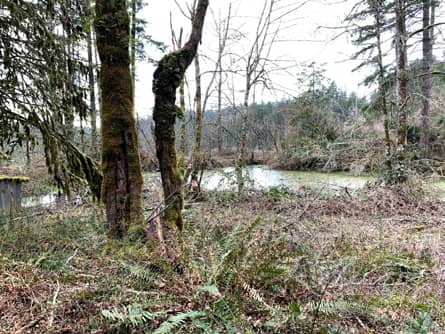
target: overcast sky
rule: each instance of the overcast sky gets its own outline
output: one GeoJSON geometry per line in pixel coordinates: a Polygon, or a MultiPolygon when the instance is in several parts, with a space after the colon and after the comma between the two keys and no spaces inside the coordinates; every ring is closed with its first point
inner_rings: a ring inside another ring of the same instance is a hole
{"type": "MultiPolygon", "coordinates": [[[[272,91],[257,88],[256,98],[258,102],[277,100],[294,96],[303,88],[299,81],[303,66],[314,62],[326,68],[325,75],[335,81],[339,87],[351,92],[355,91],[364,96],[369,91],[359,84],[367,72],[350,72],[358,63],[348,59],[358,49],[350,43],[349,36],[336,29],[328,29],[322,27],[339,27],[355,1],[348,0],[308,0],[298,10],[283,18],[278,38],[279,42],[274,44],[271,58],[280,60],[284,63],[293,65],[287,71],[275,72],[272,78],[277,89],[272,91]]],[[[216,59],[217,41],[214,26],[214,17],[226,17],[229,2],[233,3],[232,8],[232,32],[240,32],[246,37],[236,41],[229,42],[228,49],[235,54],[241,54],[246,51],[252,40],[258,18],[261,12],[263,0],[210,0],[211,10],[207,12],[204,34],[200,51],[203,56],[201,67],[202,72],[210,71],[214,65],[210,59],[216,59]]],[[[190,23],[180,12],[174,0],[149,0],[140,16],[148,21],[147,33],[171,47],[170,12],[172,16],[174,29],[178,32],[182,26],[186,38],[190,30],[190,23]]],[[[136,111],[141,117],[150,114],[154,104],[154,98],[150,88],[154,69],[152,65],[139,63],[137,68],[136,101],[136,111]]],[[[300,0],[280,0],[276,8],[282,7],[280,14],[304,2],[300,0]]],[[[193,94],[193,87],[194,68],[192,63],[187,73],[188,83],[193,94]]],[[[244,82],[242,76],[235,77],[237,94],[241,94],[244,82]]],[[[193,0],[176,0],[184,8],[193,0]]],[[[157,59],[163,55],[148,48],[149,53],[157,59]]],[[[203,75],[203,84],[204,88],[211,75],[203,75]]],[[[210,108],[214,105],[214,100],[210,99],[210,108]]]]}

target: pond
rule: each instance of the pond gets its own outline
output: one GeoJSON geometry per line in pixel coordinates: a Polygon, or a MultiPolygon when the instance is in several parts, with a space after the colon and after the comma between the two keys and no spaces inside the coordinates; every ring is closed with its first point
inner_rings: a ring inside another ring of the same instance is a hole
{"type": "MultiPolygon", "coordinates": [[[[298,171],[286,171],[270,169],[270,167],[259,165],[257,166],[249,166],[244,169],[244,173],[247,185],[256,189],[265,189],[273,187],[287,187],[292,190],[297,190],[304,186],[318,189],[326,191],[341,192],[347,190],[352,192],[362,189],[368,181],[372,181],[376,178],[372,176],[354,176],[341,172],[329,173],[298,171]]],[[[203,188],[207,190],[232,190],[236,189],[236,180],[233,166],[225,168],[204,172],[202,183],[203,188]]],[[[426,190],[431,192],[435,197],[445,200],[445,181],[441,180],[426,180],[426,190]]]]}
{"type": "MultiPolygon", "coordinates": [[[[247,186],[257,189],[262,189],[281,186],[286,187],[292,190],[296,190],[304,186],[315,188],[324,188],[328,190],[338,191],[347,188],[350,190],[359,190],[372,178],[367,176],[362,176],[358,177],[349,175],[345,173],[328,173],[295,171],[285,171],[270,169],[269,167],[260,165],[256,166],[249,166],[244,169],[243,173],[247,186]]],[[[204,189],[209,190],[228,190],[236,188],[236,181],[235,172],[233,167],[227,167],[227,168],[204,172],[202,183],[204,189]]]]}
{"type": "MultiPolygon", "coordinates": [[[[292,190],[297,190],[302,187],[307,187],[319,189],[328,192],[342,192],[347,190],[352,192],[363,188],[367,182],[374,179],[372,176],[352,176],[346,173],[328,173],[297,171],[284,171],[271,169],[266,166],[258,165],[256,166],[249,166],[244,169],[243,174],[245,178],[245,182],[248,187],[259,189],[265,189],[273,187],[286,187],[292,190]]],[[[202,186],[205,190],[236,190],[236,180],[234,167],[227,167],[227,168],[205,171],[203,175],[202,186]]],[[[22,199],[22,207],[28,208],[37,206],[50,207],[54,205],[59,201],[67,201],[66,197],[60,196],[55,193],[51,193],[46,195],[40,196],[26,197],[22,199]]],[[[445,181],[427,181],[427,188],[437,197],[445,200],[445,181]]],[[[145,181],[147,184],[153,182],[160,184],[160,173],[145,173],[145,181]]]]}
{"type": "Polygon", "coordinates": [[[22,207],[24,208],[41,207],[49,208],[65,203],[68,199],[68,197],[61,195],[56,192],[52,192],[44,195],[38,196],[31,196],[23,197],[22,200],[22,207]]]}

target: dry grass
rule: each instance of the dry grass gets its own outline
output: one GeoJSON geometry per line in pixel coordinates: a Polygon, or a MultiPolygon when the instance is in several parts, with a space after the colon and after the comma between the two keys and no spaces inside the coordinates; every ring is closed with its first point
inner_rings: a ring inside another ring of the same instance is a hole
{"type": "Polygon", "coordinates": [[[189,260],[181,263],[156,258],[147,246],[125,245],[114,254],[103,254],[106,240],[104,225],[93,206],[55,212],[44,219],[0,223],[0,333],[150,333],[171,315],[192,311],[205,311],[205,318],[186,320],[175,328],[174,333],[205,333],[204,327],[215,333],[443,333],[445,326],[445,311],[442,306],[445,302],[445,244],[443,240],[445,216],[442,203],[435,200],[419,199],[394,189],[372,189],[355,199],[348,197],[324,196],[303,190],[296,195],[277,189],[261,193],[247,193],[241,197],[228,193],[209,193],[205,201],[188,205],[185,211],[188,223],[184,237],[189,260]],[[113,321],[101,315],[103,310],[122,310],[125,305],[136,305],[156,316],[142,325],[133,326],[126,321],[113,321]]]}

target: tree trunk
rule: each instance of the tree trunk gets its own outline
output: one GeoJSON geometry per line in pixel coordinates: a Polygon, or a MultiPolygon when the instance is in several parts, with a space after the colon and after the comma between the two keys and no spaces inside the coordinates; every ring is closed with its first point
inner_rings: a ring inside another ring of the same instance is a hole
{"type": "Polygon", "coordinates": [[[423,51],[422,68],[423,72],[421,90],[422,88],[422,103],[423,101],[422,112],[421,150],[422,157],[427,157],[429,146],[429,123],[430,105],[432,77],[431,72],[431,67],[433,60],[433,30],[432,26],[434,23],[434,7],[433,0],[423,0],[423,42],[422,40],[423,51]]]}
{"type": "Polygon", "coordinates": [[[136,73],[136,22],[137,4],[137,0],[132,0],[131,3],[131,19],[130,40],[130,62],[131,74],[133,89],[133,94],[134,96],[134,92],[136,73]]]}
{"type": "Polygon", "coordinates": [[[391,143],[389,125],[389,118],[387,102],[386,97],[385,72],[383,64],[383,59],[381,39],[381,31],[382,25],[381,21],[382,15],[382,10],[378,1],[373,2],[373,7],[376,26],[376,31],[377,45],[378,55],[377,55],[379,74],[379,95],[380,107],[384,116],[384,141],[386,148],[386,165],[389,170],[391,167],[391,143]]]}
{"type": "Polygon", "coordinates": [[[218,153],[222,152],[223,139],[222,118],[222,70],[222,59],[228,38],[229,28],[230,27],[232,4],[229,4],[228,15],[225,23],[223,26],[223,21],[221,20],[221,16],[219,13],[219,20],[217,25],[218,29],[218,57],[216,69],[218,73],[217,96],[218,101],[217,120],[217,143],[218,153]]]}
{"type": "Polygon", "coordinates": [[[187,136],[186,119],[185,95],[185,77],[181,82],[179,87],[180,105],[180,110],[182,117],[180,127],[180,133],[179,152],[180,150],[179,166],[182,177],[184,177],[185,172],[186,168],[185,164],[186,150],[186,140],[187,136]]]}
{"type": "Polygon", "coordinates": [[[153,91],[155,95],[155,104],[153,112],[153,117],[155,125],[156,151],[160,166],[164,195],[165,208],[164,217],[166,224],[170,226],[175,225],[181,232],[183,227],[183,220],[182,213],[183,203],[182,180],[178,167],[175,146],[175,121],[180,109],[175,105],[176,95],[176,91],[184,77],[185,72],[195,56],[201,39],[205,15],[209,1],[207,0],[199,0],[197,7],[192,20],[192,32],[188,41],[183,47],[172,53],[165,55],[160,61],[154,74],[153,87],[153,91]]]}
{"type": "Polygon", "coordinates": [[[101,125],[102,141],[102,168],[103,176],[102,193],[105,204],[107,219],[110,228],[109,236],[113,238],[122,238],[128,234],[132,237],[141,237],[144,232],[143,225],[142,196],[142,187],[143,181],[134,112],[133,89],[130,68],[129,41],[130,34],[129,27],[129,19],[126,0],[96,0],[96,18],[95,25],[97,36],[97,47],[101,62],[100,77],[100,84],[102,99],[101,125]]]}
{"type": "Polygon", "coordinates": [[[200,66],[199,59],[199,54],[197,53],[195,57],[195,78],[196,82],[195,103],[195,115],[194,138],[194,142],[192,158],[192,166],[190,186],[190,192],[199,192],[199,188],[198,175],[201,169],[202,165],[201,140],[202,128],[202,120],[203,116],[202,103],[201,80],[200,66]]]}
{"type": "Polygon", "coordinates": [[[220,153],[221,155],[223,142],[222,133],[222,67],[221,63],[219,63],[218,70],[218,87],[217,92],[218,98],[217,96],[218,101],[217,114],[217,143],[218,153],[220,153]]]}
{"type": "Polygon", "coordinates": [[[397,157],[400,163],[403,163],[406,157],[406,147],[407,125],[407,111],[408,89],[407,52],[406,14],[406,5],[405,0],[396,0],[396,34],[398,50],[397,70],[398,92],[398,121],[397,144],[397,157]]]}
{"type": "Polygon", "coordinates": [[[245,164],[245,160],[247,140],[247,132],[248,110],[250,90],[250,79],[249,75],[246,79],[246,90],[244,96],[243,108],[241,118],[241,129],[237,161],[235,171],[237,182],[238,189],[238,193],[242,193],[244,189],[244,184],[243,169],[245,164]]]}
{"type": "MultiPolygon", "coordinates": [[[[90,100],[90,115],[91,119],[90,123],[91,127],[91,153],[94,158],[98,158],[97,139],[97,117],[96,102],[95,79],[94,71],[93,48],[93,43],[92,30],[88,24],[87,27],[87,45],[88,67],[88,72],[90,100]]],[[[85,0],[84,5],[84,11],[90,20],[92,16],[90,0],[85,0]]]]}

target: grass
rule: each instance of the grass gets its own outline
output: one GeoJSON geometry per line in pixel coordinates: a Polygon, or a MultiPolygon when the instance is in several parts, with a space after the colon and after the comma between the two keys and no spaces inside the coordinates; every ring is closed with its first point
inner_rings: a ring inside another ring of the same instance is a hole
{"type": "Polygon", "coordinates": [[[445,311],[442,306],[445,301],[444,276],[443,212],[440,203],[425,200],[417,205],[399,207],[375,206],[382,198],[366,198],[369,202],[337,196],[318,198],[315,192],[304,190],[296,194],[286,190],[274,189],[270,191],[245,193],[242,198],[230,193],[209,193],[202,202],[186,205],[185,215],[188,223],[184,235],[188,262],[159,259],[146,245],[125,245],[117,252],[106,254],[106,231],[102,216],[92,205],[55,212],[43,218],[39,217],[0,223],[0,333],[240,333],[442,333],[445,327],[445,311]]]}

